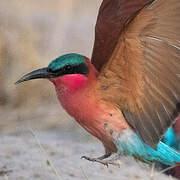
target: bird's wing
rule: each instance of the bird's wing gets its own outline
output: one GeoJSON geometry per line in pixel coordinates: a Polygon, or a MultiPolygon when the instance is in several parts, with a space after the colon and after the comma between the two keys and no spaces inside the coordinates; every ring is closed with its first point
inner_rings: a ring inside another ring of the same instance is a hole
{"type": "Polygon", "coordinates": [[[139,10],[140,10],[146,5],[150,3],[155,0],[103,0],[103,1],[100,8],[95,30],[95,40],[93,52],[92,57],[92,62],[96,68],[99,72],[102,67],[108,60],[112,54],[113,51],[118,41],[118,38],[124,27],[135,15],[139,10]]]}
{"type": "Polygon", "coordinates": [[[97,81],[97,86],[104,100],[111,102],[120,108],[125,118],[129,124],[142,138],[144,142],[154,148],[155,148],[161,137],[167,129],[173,122],[174,118],[177,116],[180,109],[180,0],[156,0],[150,5],[143,8],[131,22],[125,28],[118,40],[118,42],[110,59],[101,71],[97,81]]]}

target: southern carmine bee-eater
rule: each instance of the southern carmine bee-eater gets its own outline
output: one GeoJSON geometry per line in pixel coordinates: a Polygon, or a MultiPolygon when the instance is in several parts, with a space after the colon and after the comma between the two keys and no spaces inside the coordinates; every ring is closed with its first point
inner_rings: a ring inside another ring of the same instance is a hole
{"type": "Polygon", "coordinates": [[[98,158],[83,157],[89,160],[105,163],[108,162],[105,158],[109,157],[112,153],[117,153],[132,156],[146,163],[159,162],[166,165],[175,166],[180,163],[180,153],[176,151],[161,141],[161,139],[166,131],[174,122],[180,110],[180,0],[104,0],[100,8],[96,26],[95,42],[91,61],[86,57],[82,55],[73,53],[61,56],[51,62],[48,67],[36,70],[23,76],[17,83],[19,83],[33,79],[43,78],[48,79],[54,84],[59,101],[66,111],[82,126],[90,133],[99,139],[104,144],[106,154],[98,158]]]}

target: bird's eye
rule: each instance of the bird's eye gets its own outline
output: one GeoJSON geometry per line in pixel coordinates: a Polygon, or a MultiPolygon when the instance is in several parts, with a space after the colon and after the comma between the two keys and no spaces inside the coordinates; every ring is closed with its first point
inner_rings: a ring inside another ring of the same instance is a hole
{"type": "Polygon", "coordinates": [[[72,69],[72,66],[70,65],[66,65],[63,69],[66,71],[68,71],[72,69]]]}

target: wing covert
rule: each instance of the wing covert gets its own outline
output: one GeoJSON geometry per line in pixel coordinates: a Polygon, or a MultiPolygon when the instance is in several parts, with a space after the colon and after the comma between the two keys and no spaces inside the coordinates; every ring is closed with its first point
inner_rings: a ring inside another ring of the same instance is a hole
{"type": "Polygon", "coordinates": [[[97,20],[95,31],[95,40],[92,57],[92,62],[98,71],[100,71],[102,67],[108,60],[112,54],[113,51],[118,41],[118,38],[127,23],[132,20],[136,13],[140,10],[146,5],[150,3],[155,0],[103,0],[103,1],[100,8],[97,20]]]}
{"type": "Polygon", "coordinates": [[[144,7],[132,21],[124,29],[119,38],[111,57],[102,70],[98,79],[98,86],[104,100],[109,101],[120,108],[123,113],[125,118],[129,124],[141,137],[144,141],[146,143],[152,147],[155,148],[161,137],[167,129],[174,121],[175,117],[177,117],[180,110],[180,30],[180,0],[156,0],[150,5],[144,7]]]}

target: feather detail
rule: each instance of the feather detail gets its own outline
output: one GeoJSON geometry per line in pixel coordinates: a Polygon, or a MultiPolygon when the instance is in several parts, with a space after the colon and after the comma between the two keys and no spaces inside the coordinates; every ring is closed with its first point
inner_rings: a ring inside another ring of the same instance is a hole
{"type": "Polygon", "coordinates": [[[133,129],[142,139],[145,143],[156,149],[159,141],[168,128],[168,127],[172,125],[180,110],[180,79],[178,75],[180,71],[180,1],[178,0],[167,1],[161,0],[157,0],[142,9],[124,28],[120,35],[116,46],[109,60],[102,69],[98,77],[97,84],[97,88],[101,94],[103,100],[111,103],[121,110],[126,120],[133,129]]]}
{"type": "Polygon", "coordinates": [[[128,156],[132,156],[139,159],[140,160],[147,163],[159,162],[164,164],[166,165],[175,166],[179,164],[180,162],[180,153],[179,153],[162,142],[161,141],[158,143],[157,150],[155,150],[149,146],[144,143],[143,142],[139,136],[131,130],[124,130],[121,134],[115,133],[112,134],[114,139],[114,142],[118,150],[118,151],[119,154],[123,154],[128,156]]]}
{"type": "Polygon", "coordinates": [[[92,57],[92,63],[96,68],[99,72],[102,68],[107,62],[111,56],[113,51],[115,48],[118,41],[118,39],[122,32],[125,26],[130,22],[131,22],[137,13],[139,11],[148,4],[149,4],[155,0],[103,0],[103,1],[100,8],[95,30],[95,39],[92,57]]]}

